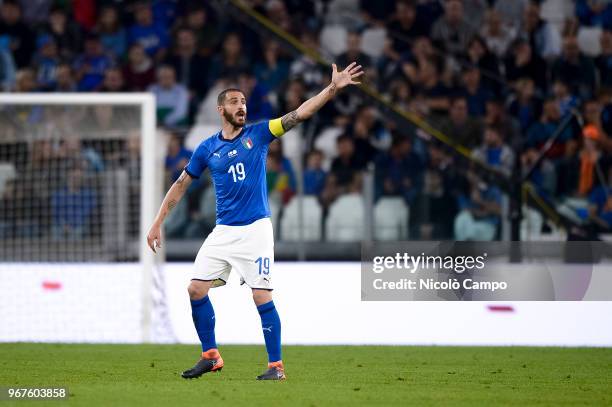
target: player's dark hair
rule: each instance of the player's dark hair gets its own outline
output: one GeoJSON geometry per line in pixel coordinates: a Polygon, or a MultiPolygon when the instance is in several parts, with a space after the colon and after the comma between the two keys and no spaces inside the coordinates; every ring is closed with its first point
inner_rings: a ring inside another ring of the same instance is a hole
{"type": "Polygon", "coordinates": [[[228,88],[219,93],[219,94],[217,98],[217,104],[218,106],[222,106],[224,104],[226,96],[227,93],[232,92],[239,92],[243,94],[244,96],[244,92],[241,90],[237,88],[228,88]]]}

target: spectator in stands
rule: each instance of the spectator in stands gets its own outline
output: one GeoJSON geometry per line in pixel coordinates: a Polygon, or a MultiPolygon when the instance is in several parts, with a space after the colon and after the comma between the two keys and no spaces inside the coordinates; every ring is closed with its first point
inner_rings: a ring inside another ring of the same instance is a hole
{"type": "Polygon", "coordinates": [[[198,101],[205,96],[206,89],[209,63],[208,59],[197,53],[197,46],[195,33],[191,30],[186,28],[180,28],[176,34],[176,43],[172,53],[167,59],[166,63],[172,66],[177,74],[178,82],[190,90],[190,95],[198,101]]]}
{"type": "Polygon", "coordinates": [[[596,82],[596,76],[595,67],[592,59],[583,55],[579,48],[576,36],[566,36],[563,40],[563,51],[561,57],[553,63],[551,72],[553,80],[559,80],[568,84],[572,84],[579,96],[584,99],[590,98],[593,94],[596,82]]]}
{"type": "Polygon", "coordinates": [[[283,173],[287,174],[288,178],[288,185],[291,193],[295,192],[297,188],[297,183],[293,166],[290,160],[284,155],[283,148],[283,140],[280,138],[269,144],[268,154],[279,155],[281,162],[281,168],[283,173]]]}
{"type": "Polygon", "coordinates": [[[479,119],[469,116],[468,111],[468,106],[466,98],[461,95],[452,99],[448,118],[443,119],[440,130],[458,144],[469,147],[473,147],[480,143],[482,131],[482,123],[479,119]]]}
{"type": "Polygon", "coordinates": [[[247,108],[249,120],[254,122],[266,119],[271,119],[274,113],[274,111],[268,97],[269,88],[258,82],[252,71],[246,70],[238,74],[238,86],[243,92],[247,100],[247,108]]]}
{"type": "Polygon", "coordinates": [[[392,144],[388,152],[380,154],[375,161],[376,182],[375,199],[385,196],[400,196],[405,200],[408,205],[412,205],[417,196],[422,191],[423,175],[423,163],[420,158],[412,149],[412,145],[411,140],[407,137],[396,136],[393,140],[392,144]]]}
{"type": "Polygon", "coordinates": [[[116,8],[112,6],[105,6],[100,10],[98,21],[96,27],[96,31],[100,36],[101,42],[105,51],[117,59],[121,59],[125,55],[127,48],[127,35],[125,30],[121,25],[118,12],[116,8]]]}
{"type": "Polygon", "coordinates": [[[169,182],[169,186],[176,181],[189,161],[192,155],[192,151],[183,146],[183,142],[179,134],[173,133],[169,139],[167,154],[165,160],[165,169],[167,174],[166,178],[169,182]]]}
{"type": "Polygon", "coordinates": [[[546,91],[548,86],[547,69],[547,64],[544,59],[535,54],[531,46],[527,41],[519,39],[512,44],[510,53],[505,61],[506,79],[512,83],[524,78],[530,78],[539,91],[546,91]]]}
{"type": "Polygon", "coordinates": [[[97,204],[97,197],[95,191],[91,188],[85,185],[83,172],[79,169],[73,169],[69,174],[66,186],[54,192],[51,199],[53,226],[53,238],[56,240],[78,240],[87,236],[90,220],[97,204]]]}
{"type": "Polygon", "coordinates": [[[177,83],[174,68],[168,65],[162,65],[157,72],[157,79],[156,83],[150,86],[148,91],[155,95],[157,103],[157,114],[158,122],[166,126],[171,127],[181,126],[186,124],[188,111],[189,97],[187,89],[182,85],[177,83]]]}
{"type": "MultiPolygon", "coordinates": [[[[543,146],[554,133],[558,126],[561,119],[561,115],[558,103],[555,99],[548,99],[544,104],[540,120],[532,125],[528,130],[526,143],[527,147],[535,147],[539,149],[543,146]]],[[[566,128],[553,144],[551,148],[547,153],[547,157],[554,160],[559,158],[566,153],[566,144],[573,138],[573,133],[571,128],[566,128]]]]}
{"type": "Polygon", "coordinates": [[[331,173],[334,177],[335,185],[341,189],[348,187],[357,173],[364,169],[365,163],[359,161],[355,154],[355,145],[352,137],[347,134],[343,134],[338,137],[336,142],[338,155],[333,159],[331,166],[331,173]]]}
{"type": "Polygon", "coordinates": [[[515,155],[513,151],[504,141],[502,135],[502,130],[492,126],[488,126],[485,130],[481,146],[472,151],[472,157],[476,160],[481,162],[487,165],[498,169],[507,176],[510,176],[514,167],[514,163],[515,155]]]}
{"type": "Polygon", "coordinates": [[[437,20],[433,26],[432,31],[432,37],[437,44],[445,51],[455,56],[461,55],[465,50],[469,41],[475,33],[475,28],[465,19],[464,12],[464,7],[462,1],[458,0],[446,0],[444,4],[444,15],[437,20]]]}
{"type": "Polygon", "coordinates": [[[354,122],[347,126],[347,133],[353,136],[355,159],[363,166],[372,161],[379,151],[385,151],[390,147],[392,140],[391,135],[384,125],[379,119],[377,110],[372,105],[365,105],[360,107],[356,113],[354,122]]]}
{"type": "MultiPolygon", "coordinates": [[[[277,26],[288,32],[294,34],[298,28],[291,23],[293,23],[292,19],[288,12],[287,8],[284,1],[279,0],[268,0],[265,5],[265,13],[270,20],[277,26]]],[[[295,22],[297,26],[300,22],[295,22]]]]}
{"type": "Polygon", "coordinates": [[[495,0],[493,8],[497,14],[502,18],[504,26],[516,31],[520,22],[524,15],[524,11],[530,0],[495,0]]]}
{"type": "Polygon", "coordinates": [[[139,92],[145,91],[155,80],[155,69],[153,61],[146,53],[141,44],[136,43],[129,47],[128,60],[123,69],[123,73],[129,90],[139,92]]]}
{"type": "MultiPolygon", "coordinates": [[[[557,188],[557,171],[553,163],[545,157],[534,170],[529,180],[535,188],[539,195],[548,200],[555,196],[557,188]]],[[[540,154],[538,150],[530,146],[521,156],[522,175],[525,176],[530,169],[535,165],[540,154]]]]}
{"type": "Polygon", "coordinates": [[[22,10],[17,0],[4,0],[0,6],[0,35],[7,35],[10,39],[10,48],[17,68],[24,68],[29,66],[35,47],[35,38],[33,33],[29,26],[22,21],[22,10]]]}
{"type": "Polygon", "coordinates": [[[38,50],[33,59],[33,64],[36,68],[37,74],[37,80],[39,88],[43,91],[51,91],[56,87],[57,75],[57,71],[60,61],[56,44],[51,36],[44,34],[38,38],[37,43],[38,50]]]}
{"type": "MultiPolygon", "coordinates": [[[[289,74],[290,78],[300,78],[308,88],[321,85],[323,76],[321,70],[316,61],[306,54],[302,54],[292,61],[290,64],[289,74]]],[[[305,30],[301,35],[300,42],[307,48],[313,51],[321,52],[317,35],[313,32],[305,30]]]]}
{"type": "Polygon", "coordinates": [[[481,80],[481,75],[480,70],[477,66],[469,65],[463,69],[462,77],[463,81],[463,86],[460,88],[459,92],[466,98],[468,106],[468,112],[470,116],[481,117],[486,113],[486,103],[493,98],[493,93],[482,85],[481,80]]]}
{"type": "Polygon", "coordinates": [[[113,65],[113,61],[108,56],[104,54],[102,46],[99,37],[95,34],[90,34],[85,41],[85,52],[76,59],[74,66],[78,83],[78,87],[79,91],[86,91],[90,92],[99,90],[104,78],[104,72],[113,65]]]}
{"type": "Polygon", "coordinates": [[[271,198],[276,200],[280,203],[284,204],[288,203],[294,193],[294,189],[291,186],[291,175],[283,165],[283,159],[282,155],[278,150],[272,153],[268,153],[266,165],[266,175],[268,191],[271,198]]]}
{"type": "Polygon", "coordinates": [[[82,170],[88,174],[99,173],[103,171],[105,167],[104,162],[100,154],[92,147],[83,145],[81,141],[76,134],[67,134],[61,141],[58,149],[55,154],[54,158],[58,160],[57,166],[59,171],[67,173],[76,168],[82,170]]]}
{"type": "Polygon", "coordinates": [[[11,40],[9,36],[5,34],[6,35],[0,35],[0,91],[8,92],[12,89],[15,81],[16,69],[13,57],[10,48],[10,42],[11,40]]]}
{"type": "Polygon", "coordinates": [[[502,139],[504,140],[514,149],[520,148],[520,143],[522,142],[520,125],[517,120],[509,116],[501,100],[497,99],[492,99],[487,101],[486,106],[486,112],[483,120],[484,126],[491,126],[496,128],[502,132],[502,139]]]}
{"type": "Polygon", "coordinates": [[[102,86],[100,90],[102,92],[126,92],[125,82],[122,71],[118,67],[114,67],[106,70],[104,74],[104,78],[102,86]]]}
{"type": "Polygon", "coordinates": [[[203,4],[196,2],[189,5],[185,16],[185,27],[196,34],[196,48],[198,53],[205,57],[211,57],[220,40],[220,32],[221,32],[212,20],[210,13],[203,4]]]}
{"type": "Polygon", "coordinates": [[[415,0],[398,0],[395,5],[395,12],[392,16],[391,22],[387,24],[387,34],[388,34],[392,51],[396,53],[398,57],[402,53],[410,50],[412,41],[419,37],[429,37],[430,27],[417,14],[417,8],[415,0]]]}
{"type": "Polygon", "coordinates": [[[599,77],[599,83],[601,87],[612,88],[612,28],[603,31],[600,39],[601,47],[601,54],[596,58],[595,62],[599,77]]]}
{"type": "Polygon", "coordinates": [[[208,82],[210,87],[220,76],[230,77],[236,77],[239,73],[248,69],[249,64],[243,52],[240,38],[237,33],[228,33],[223,42],[221,53],[215,55],[212,59],[210,65],[208,82]]]}
{"type": "Polygon", "coordinates": [[[156,23],[153,18],[153,13],[151,5],[148,1],[138,1],[134,10],[134,24],[128,30],[128,43],[131,45],[135,43],[140,43],[143,47],[146,53],[156,61],[161,61],[165,58],[169,41],[167,32],[167,28],[156,23]]]}
{"type": "Polygon", "coordinates": [[[57,67],[56,78],[56,85],[54,89],[55,92],[77,92],[77,87],[74,73],[71,66],[68,64],[62,63],[57,67]]]}
{"type": "Polygon", "coordinates": [[[612,3],[606,0],[576,0],[575,13],[582,25],[589,26],[602,26],[609,29],[612,28],[612,3]]]}
{"type": "Polygon", "coordinates": [[[441,68],[437,65],[436,60],[420,61],[417,76],[416,89],[415,93],[423,95],[429,110],[433,114],[443,115],[447,113],[450,106],[450,98],[452,94],[452,90],[443,83],[440,77],[440,72],[441,68]]]}
{"type": "Polygon", "coordinates": [[[535,95],[535,88],[533,79],[529,78],[522,78],[515,82],[515,93],[510,97],[508,109],[511,115],[515,117],[519,123],[520,127],[523,132],[527,131],[540,116],[542,111],[542,102],[539,97],[535,95]]]}
{"type": "Polygon", "coordinates": [[[388,87],[388,93],[387,97],[392,103],[400,109],[405,111],[409,110],[409,106],[413,100],[412,95],[412,90],[410,86],[409,82],[400,77],[391,81],[388,87]]]}
{"type": "Polygon", "coordinates": [[[364,21],[367,25],[377,27],[383,27],[388,20],[390,15],[392,15],[395,8],[395,0],[379,0],[375,2],[367,0],[359,0],[359,7],[364,21]]]}
{"type": "Polygon", "coordinates": [[[496,55],[490,52],[486,42],[481,37],[476,35],[470,40],[465,57],[468,66],[474,66],[480,68],[482,86],[488,90],[489,92],[497,95],[501,94],[502,89],[501,82],[500,62],[496,55]]]}
{"type": "Polygon", "coordinates": [[[560,41],[559,34],[551,24],[541,18],[540,9],[540,5],[534,1],[530,1],[524,10],[522,24],[519,35],[533,47],[535,54],[545,59],[552,59],[560,54],[560,41]]]}
{"type": "Polygon", "coordinates": [[[20,70],[16,72],[15,92],[20,93],[25,93],[34,92],[38,90],[37,85],[36,78],[35,74],[33,70],[29,68],[25,68],[20,70]]]}
{"type": "Polygon", "coordinates": [[[347,35],[346,51],[338,56],[336,60],[339,69],[343,69],[351,63],[356,62],[364,68],[365,72],[372,66],[372,62],[369,56],[362,52],[362,37],[360,33],[356,31],[350,31],[347,35]]]}
{"type": "Polygon", "coordinates": [[[553,84],[552,88],[552,92],[553,96],[557,102],[559,107],[561,116],[564,117],[572,112],[571,111],[577,107],[579,103],[579,99],[575,95],[570,92],[570,88],[567,83],[560,80],[556,80],[553,84]]]}
{"type": "Polygon", "coordinates": [[[497,234],[500,222],[501,208],[501,192],[496,186],[484,184],[475,174],[468,174],[468,189],[465,194],[460,195],[458,201],[459,213],[455,219],[454,224],[454,231],[455,239],[459,241],[473,240],[476,241],[487,241],[494,240],[497,234]]]}
{"type": "Polygon", "coordinates": [[[436,143],[431,143],[428,147],[428,160],[424,171],[422,192],[411,209],[413,214],[411,223],[412,235],[424,240],[453,239],[452,225],[457,212],[456,205],[456,199],[453,195],[453,189],[456,183],[456,177],[452,160],[436,143]]]}
{"type": "Polygon", "coordinates": [[[280,88],[284,81],[286,81],[289,71],[289,62],[281,54],[280,44],[276,41],[267,40],[263,44],[263,56],[262,60],[255,64],[254,71],[257,81],[267,87],[268,89],[273,90],[280,88]]]}
{"type": "Polygon", "coordinates": [[[609,156],[607,156],[601,151],[600,143],[603,136],[595,124],[587,124],[582,130],[582,147],[577,154],[566,154],[557,164],[559,176],[558,194],[562,196],[570,196],[584,198],[588,197],[596,186],[605,184],[605,180],[600,177],[606,173],[609,166],[609,156]]]}
{"type": "Polygon", "coordinates": [[[323,190],[326,180],[327,174],[323,167],[323,154],[321,150],[315,149],[309,152],[307,156],[306,167],[304,171],[304,195],[312,195],[319,196],[323,190]]]}
{"type": "Polygon", "coordinates": [[[79,26],[68,18],[66,12],[62,7],[54,6],[51,10],[48,24],[44,27],[43,31],[53,37],[58,47],[59,55],[66,61],[72,60],[74,56],[80,52],[82,43],[82,34],[79,26]]]}
{"type": "MultiPolygon", "coordinates": [[[[508,50],[516,34],[516,30],[513,26],[505,24],[502,19],[502,16],[496,9],[492,8],[486,13],[484,26],[480,29],[480,34],[487,45],[487,48],[495,55],[499,58],[503,58],[508,50]]],[[[521,0],[509,0],[515,3],[519,3],[521,0]]]]}

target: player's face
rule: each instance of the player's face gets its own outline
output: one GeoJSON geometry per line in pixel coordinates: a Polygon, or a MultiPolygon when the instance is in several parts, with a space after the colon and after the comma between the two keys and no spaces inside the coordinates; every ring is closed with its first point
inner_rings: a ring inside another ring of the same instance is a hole
{"type": "Polygon", "coordinates": [[[235,127],[240,127],[245,126],[247,109],[246,104],[246,99],[244,95],[240,92],[228,92],[225,97],[225,102],[221,108],[223,116],[229,123],[235,127]]]}

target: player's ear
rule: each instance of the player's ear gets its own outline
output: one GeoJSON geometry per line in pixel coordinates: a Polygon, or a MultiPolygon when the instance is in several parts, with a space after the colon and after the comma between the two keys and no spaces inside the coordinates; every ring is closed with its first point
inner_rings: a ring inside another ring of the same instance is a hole
{"type": "Polygon", "coordinates": [[[223,114],[223,107],[218,105],[217,108],[218,113],[221,115],[223,114]]]}

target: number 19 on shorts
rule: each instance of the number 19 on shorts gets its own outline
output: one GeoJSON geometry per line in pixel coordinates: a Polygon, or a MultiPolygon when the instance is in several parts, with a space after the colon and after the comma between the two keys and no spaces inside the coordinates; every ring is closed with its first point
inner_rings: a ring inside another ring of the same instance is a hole
{"type": "Polygon", "coordinates": [[[263,275],[268,275],[270,271],[270,258],[266,257],[260,257],[254,262],[258,264],[259,268],[258,274],[260,275],[265,274],[263,275]]]}

